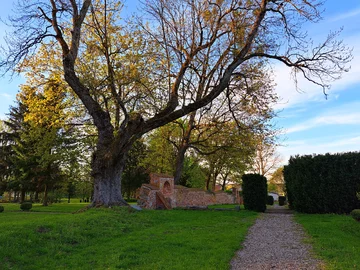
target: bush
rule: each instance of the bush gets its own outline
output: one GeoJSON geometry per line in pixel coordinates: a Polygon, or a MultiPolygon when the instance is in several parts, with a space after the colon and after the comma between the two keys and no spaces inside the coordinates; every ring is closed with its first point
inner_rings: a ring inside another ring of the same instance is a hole
{"type": "Polygon", "coordinates": [[[353,218],[358,221],[360,221],[360,209],[356,209],[354,210],[350,213],[353,218]]]}
{"type": "Polygon", "coordinates": [[[24,211],[29,211],[32,207],[32,203],[30,202],[23,202],[22,204],[21,202],[20,209],[24,211]]]}
{"type": "Polygon", "coordinates": [[[279,202],[280,207],[281,206],[284,206],[286,201],[286,197],[284,196],[279,196],[279,200],[278,198],[279,202]]]}
{"type": "Polygon", "coordinates": [[[0,213],[4,211],[4,207],[2,206],[0,206],[0,213]]]}
{"type": "Polygon", "coordinates": [[[261,175],[257,174],[244,174],[242,177],[243,185],[242,183],[243,191],[243,197],[245,209],[254,211],[263,212],[266,210],[267,194],[267,181],[265,177],[261,175]]]}
{"type": "Polygon", "coordinates": [[[284,177],[286,186],[288,203],[295,210],[299,212],[310,213],[326,213],[347,214],[357,208],[357,194],[360,190],[360,153],[356,152],[350,152],[348,153],[336,154],[295,156],[290,158],[289,163],[284,169],[284,177]]]}
{"type": "Polygon", "coordinates": [[[137,199],[135,198],[129,198],[131,199],[126,199],[124,200],[128,203],[132,203],[137,202],[137,199]]]}
{"type": "Polygon", "coordinates": [[[273,205],[274,203],[274,197],[270,195],[268,195],[267,198],[267,205],[273,205]]]}

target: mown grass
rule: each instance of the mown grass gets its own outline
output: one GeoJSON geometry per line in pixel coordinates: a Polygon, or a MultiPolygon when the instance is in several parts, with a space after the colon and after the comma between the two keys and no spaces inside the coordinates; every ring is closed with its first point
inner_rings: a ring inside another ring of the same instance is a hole
{"type": "Polygon", "coordinates": [[[0,213],[0,269],[141,269],[228,269],[230,260],[244,239],[248,229],[257,217],[257,213],[245,211],[188,211],[184,210],[162,211],[135,211],[127,208],[93,209],[77,214],[71,214],[74,208],[80,208],[87,204],[65,204],[53,205],[48,208],[38,206],[39,212],[35,206],[30,212],[10,211],[5,203],[5,212],[0,213]],[[46,213],[44,209],[52,209],[46,213]]]}
{"type": "Polygon", "coordinates": [[[360,269],[360,222],[356,221],[349,216],[343,215],[322,215],[296,214],[296,221],[303,225],[305,229],[310,236],[310,243],[313,245],[314,251],[326,264],[326,269],[360,269]]]}
{"type": "MultiPolygon", "coordinates": [[[[238,204],[217,204],[213,205],[209,205],[208,208],[211,209],[235,209],[235,206],[238,206],[238,204]]],[[[241,205],[241,209],[244,209],[243,205],[241,205]]]]}

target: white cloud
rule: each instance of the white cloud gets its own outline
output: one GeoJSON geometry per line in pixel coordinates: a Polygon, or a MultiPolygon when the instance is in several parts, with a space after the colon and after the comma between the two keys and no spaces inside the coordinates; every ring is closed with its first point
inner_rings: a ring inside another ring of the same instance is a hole
{"type": "Polygon", "coordinates": [[[292,107],[296,107],[302,104],[312,101],[320,101],[325,99],[321,87],[313,84],[302,77],[298,78],[297,90],[294,80],[291,76],[291,70],[284,65],[279,63],[274,66],[274,70],[276,87],[275,89],[281,101],[273,108],[277,110],[292,107]]]}
{"type": "Polygon", "coordinates": [[[329,153],[335,153],[356,151],[360,151],[360,134],[355,135],[339,137],[334,138],[330,138],[331,142],[322,142],[318,139],[299,141],[291,141],[287,142],[287,145],[278,147],[278,151],[281,153],[284,158],[283,160],[283,164],[287,163],[290,157],[298,154],[301,155],[322,154],[329,153]]]}
{"type": "MultiPolygon", "coordinates": [[[[300,75],[298,78],[298,87],[300,91],[297,91],[294,81],[291,77],[291,70],[281,63],[274,63],[273,68],[275,77],[274,80],[276,84],[276,88],[275,89],[281,100],[274,108],[275,110],[279,110],[292,107],[301,107],[311,102],[325,102],[325,97],[322,91],[322,88],[308,81],[300,75]]],[[[343,37],[343,43],[353,49],[353,59],[350,64],[351,68],[349,72],[344,73],[340,79],[331,83],[331,89],[327,92],[331,95],[328,97],[338,99],[340,92],[356,85],[360,85],[360,40],[360,32],[358,31],[357,33],[347,37],[343,37]]],[[[342,37],[338,38],[342,40],[342,37]]]]}
{"type": "Polygon", "coordinates": [[[360,112],[348,112],[350,113],[345,113],[337,115],[334,114],[330,115],[323,114],[323,115],[315,117],[311,119],[295,125],[287,129],[287,134],[295,132],[303,131],[311,129],[317,127],[319,127],[327,125],[343,125],[360,124],[360,112]]]}
{"type": "Polygon", "coordinates": [[[358,8],[353,10],[352,10],[345,13],[339,14],[328,19],[329,22],[336,22],[347,19],[357,16],[360,14],[360,8],[358,8]]]}
{"type": "Polygon", "coordinates": [[[0,97],[3,97],[10,100],[13,100],[15,98],[11,95],[6,93],[0,93],[0,97]]]}
{"type": "Polygon", "coordinates": [[[291,126],[286,129],[286,133],[288,134],[296,132],[308,130],[314,128],[318,128],[323,126],[336,125],[356,125],[360,124],[360,111],[357,109],[360,108],[360,101],[355,101],[350,103],[346,103],[340,106],[334,107],[321,113],[321,114],[307,120],[298,123],[291,126]]]}

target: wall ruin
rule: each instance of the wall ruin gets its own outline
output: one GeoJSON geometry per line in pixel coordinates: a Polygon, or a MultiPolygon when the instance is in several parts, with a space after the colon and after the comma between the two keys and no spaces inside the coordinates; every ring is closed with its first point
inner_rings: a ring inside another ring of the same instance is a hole
{"type": "Polygon", "coordinates": [[[186,187],[178,185],[174,185],[174,181],[173,177],[165,175],[152,173],[150,176],[150,184],[143,184],[140,189],[138,197],[138,205],[143,208],[152,209],[169,209],[179,207],[204,207],[215,204],[233,204],[240,203],[240,199],[238,189],[234,188],[233,187],[232,194],[227,193],[223,191],[219,191],[211,192],[200,189],[186,187]]]}

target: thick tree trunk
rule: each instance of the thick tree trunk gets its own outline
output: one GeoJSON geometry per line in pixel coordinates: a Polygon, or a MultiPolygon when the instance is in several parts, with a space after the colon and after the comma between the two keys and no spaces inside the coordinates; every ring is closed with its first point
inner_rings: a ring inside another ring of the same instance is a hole
{"type": "Polygon", "coordinates": [[[104,159],[98,160],[102,157],[95,155],[92,166],[94,181],[94,191],[92,203],[92,206],[103,206],[107,207],[114,206],[124,206],[129,204],[123,199],[121,191],[121,179],[125,164],[126,154],[122,153],[116,160],[107,160],[107,164],[100,169],[99,169],[98,165],[100,164],[104,165],[104,159]]]}

